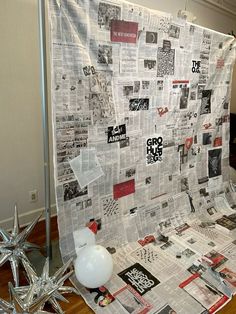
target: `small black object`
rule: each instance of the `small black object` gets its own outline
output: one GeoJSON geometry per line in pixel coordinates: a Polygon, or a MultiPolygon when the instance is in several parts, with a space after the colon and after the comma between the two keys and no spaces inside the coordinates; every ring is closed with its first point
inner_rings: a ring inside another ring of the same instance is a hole
{"type": "Polygon", "coordinates": [[[165,242],[165,243],[169,241],[169,237],[167,236],[163,236],[165,235],[160,234],[158,238],[159,241],[164,242],[165,242]]]}
{"type": "Polygon", "coordinates": [[[176,258],[180,259],[182,256],[181,252],[177,252],[176,254],[176,258]]]}
{"type": "Polygon", "coordinates": [[[227,276],[225,273],[219,272],[220,277],[224,278],[228,277],[227,276]]]}

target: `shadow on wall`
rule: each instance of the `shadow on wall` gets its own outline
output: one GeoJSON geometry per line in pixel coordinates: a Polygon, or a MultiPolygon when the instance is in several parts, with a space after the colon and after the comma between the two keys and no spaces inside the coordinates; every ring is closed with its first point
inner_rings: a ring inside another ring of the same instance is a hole
{"type": "Polygon", "coordinates": [[[235,62],[233,76],[232,86],[231,101],[231,106],[230,111],[231,113],[235,113],[236,115],[236,64],[235,62]]]}
{"type": "Polygon", "coordinates": [[[230,175],[231,179],[235,184],[236,182],[236,135],[236,63],[234,67],[233,78],[232,87],[231,102],[230,113],[231,111],[230,124],[230,162],[231,168],[230,175]]]}

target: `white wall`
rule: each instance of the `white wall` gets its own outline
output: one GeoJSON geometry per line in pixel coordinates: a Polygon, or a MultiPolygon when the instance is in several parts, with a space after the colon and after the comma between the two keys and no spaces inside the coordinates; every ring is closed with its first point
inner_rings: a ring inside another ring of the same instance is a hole
{"type": "MultiPolygon", "coordinates": [[[[24,223],[30,220],[35,211],[39,210],[44,207],[43,171],[42,121],[41,116],[40,93],[39,57],[38,38],[37,0],[0,0],[0,36],[1,40],[0,57],[0,138],[1,152],[0,175],[0,225],[10,226],[14,203],[18,203],[20,214],[24,214],[20,220],[24,223]],[[35,189],[39,190],[39,200],[35,203],[30,203],[28,192],[35,189]]],[[[222,32],[236,31],[236,21],[235,17],[221,13],[216,10],[204,6],[198,2],[189,0],[187,10],[192,11],[197,17],[197,23],[222,32]]],[[[179,9],[185,9],[185,0],[133,0],[132,2],[163,11],[169,12],[176,15],[179,9]]],[[[234,93],[235,113],[236,111],[236,83],[234,93]]],[[[54,194],[52,188],[52,203],[55,203],[54,194]]]]}
{"type": "MultiPolygon", "coordinates": [[[[13,216],[14,204],[17,201],[20,214],[28,213],[33,210],[42,208],[44,204],[43,171],[42,129],[40,88],[38,33],[37,0],[0,0],[0,7],[0,93],[0,161],[0,221],[8,219],[13,216]],[[38,203],[29,203],[29,191],[36,189],[39,191],[38,203]]],[[[24,223],[33,217],[27,215],[27,217],[22,217],[21,221],[24,223]]]]}
{"type": "Polygon", "coordinates": [[[167,12],[172,13],[172,15],[176,16],[179,10],[185,10],[185,3],[186,5],[186,10],[192,12],[197,18],[196,23],[205,27],[207,27],[218,31],[227,33],[236,28],[236,17],[227,13],[223,13],[209,5],[200,0],[141,0],[131,0],[130,2],[142,5],[154,9],[167,12]]]}

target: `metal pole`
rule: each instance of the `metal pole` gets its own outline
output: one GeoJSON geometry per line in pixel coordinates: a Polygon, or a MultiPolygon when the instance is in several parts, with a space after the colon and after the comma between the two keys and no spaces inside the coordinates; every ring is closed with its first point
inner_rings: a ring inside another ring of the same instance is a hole
{"type": "Polygon", "coordinates": [[[48,101],[47,78],[47,70],[46,47],[46,38],[45,15],[45,0],[38,0],[38,9],[39,31],[39,36],[40,58],[40,63],[41,85],[41,104],[42,112],[43,134],[44,158],[44,181],[45,203],[45,208],[46,230],[46,248],[47,256],[52,260],[51,232],[51,220],[50,183],[50,170],[49,147],[49,136],[48,113],[48,101]]]}

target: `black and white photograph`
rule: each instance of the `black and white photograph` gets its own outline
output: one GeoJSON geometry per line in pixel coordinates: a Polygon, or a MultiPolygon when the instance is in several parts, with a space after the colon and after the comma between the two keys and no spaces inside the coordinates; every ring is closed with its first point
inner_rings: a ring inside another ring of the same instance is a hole
{"type": "Polygon", "coordinates": [[[172,38],[178,39],[180,35],[180,27],[175,25],[170,25],[169,32],[169,37],[174,37],[172,38]]]}
{"type": "Polygon", "coordinates": [[[144,60],[144,68],[147,70],[156,70],[156,62],[158,61],[154,60],[144,60]]]}
{"type": "Polygon", "coordinates": [[[187,87],[183,87],[182,89],[181,87],[180,103],[180,109],[186,109],[188,105],[188,104],[189,88],[187,87]]]}
{"type": "Polygon", "coordinates": [[[209,196],[209,194],[206,189],[207,188],[202,188],[198,191],[200,192],[200,196],[205,197],[209,196]]]}
{"type": "Polygon", "coordinates": [[[171,48],[171,41],[169,40],[163,40],[163,50],[167,52],[170,52],[171,48]]]}
{"type": "Polygon", "coordinates": [[[215,207],[212,206],[212,207],[207,208],[207,213],[211,216],[217,213],[217,209],[216,211],[215,207]]]}
{"type": "MultiPolygon", "coordinates": [[[[196,254],[196,253],[191,250],[189,248],[185,249],[183,252],[182,250],[182,255],[186,257],[187,258],[189,258],[196,254]]],[[[190,243],[192,244],[195,242],[190,243]]]]}
{"type": "Polygon", "coordinates": [[[196,100],[196,91],[191,91],[190,94],[190,100],[196,100]]]}
{"type": "Polygon", "coordinates": [[[202,95],[204,88],[205,90],[205,85],[198,85],[197,94],[197,99],[202,99],[202,95]]]}
{"type": "Polygon", "coordinates": [[[193,238],[191,238],[186,241],[191,244],[197,243],[195,242],[197,241],[193,238]]]}
{"type": "Polygon", "coordinates": [[[164,81],[162,80],[157,80],[157,89],[158,91],[162,91],[164,87],[164,81]]]}
{"type": "Polygon", "coordinates": [[[65,201],[71,200],[78,197],[83,196],[88,194],[88,190],[87,187],[86,187],[82,189],[79,188],[79,185],[77,180],[73,181],[63,184],[64,200],[65,201]]]}
{"type": "Polygon", "coordinates": [[[68,176],[72,175],[73,178],[73,173],[73,172],[69,165],[69,163],[67,167],[62,166],[65,164],[63,164],[59,165],[63,167],[58,167],[58,177],[67,176],[68,176]]]}
{"type": "Polygon", "coordinates": [[[106,45],[99,45],[98,48],[98,57],[97,62],[101,64],[106,64],[108,65],[113,63],[112,54],[112,46],[106,45]]]}
{"type": "Polygon", "coordinates": [[[182,179],[181,177],[181,192],[183,192],[189,189],[188,178],[187,177],[183,177],[182,179]]]}
{"type": "Polygon", "coordinates": [[[202,92],[201,105],[200,112],[201,116],[203,114],[207,114],[211,113],[211,100],[212,90],[203,90],[202,92]]]}
{"type": "Polygon", "coordinates": [[[226,217],[236,223],[236,213],[232,213],[234,214],[231,214],[227,216],[226,217]]]}
{"type": "Polygon", "coordinates": [[[121,8],[118,6],[104,2],[100,2],[99,4],[98,11],[98,24],[100,28],[106,30],[110,30],[111,26],[111,20],[120,20],[121,14],[121,8]]]}
{"type": "Polygon", "coordinates": [[[221,175],[221,165],[222,149],[220,148],[218,149],[213,149],[208,151],[208,168],[209,178],[215,177],[221,175]]]}
{"type": "Polygon", "coordinates": [[[177,314],[177,313],[170,305],[165,305],[162,309],[158,310],[159,311],[153,314],[177,314]]]}
{"type": "Polygon", "coordinates": [[[211,247],[215,247],[217,245],[212,241],[208,242],[207,245],[209,245],[211,247]]]}
{"type": "Polygon", "coordinates": [[[203,273],[208,269],[205,267],[201,264],[195,265],[197,264],[195,264],[191,265],[187,270],[191,273],[194,274],[199,273],[203,273]]]}
{"type": "Polygon", "coordinates": [[[140,84],[141,86],[140,81],[134,81],[134,93],[139,93],[140,89],[140,84]]]}
{"type": "Polygon", "coordinates": [[[146,43],[151,44],[157,44],[157,32],[155,32],[147,31],[146,34],[146,43]]]}
{"type": "Polygon", "coordinates": [[[231,220],[226,217],[222,217],[218,219],[217,218],[216,222],[219,226],[220,225],[225,228],[229,230],[230,231],[235,230],[236,228],[236,224],[235,222],[231,220]]]}
{"type": "Polygon", "coordinates": [[[194,25],[190,25],[189,30],[190,35],[193,35],[195,31],[195,29],[196,29],[194,25]]]}
{"type": "Polygon", "coordinates": [[[92,199],[90,198],[85,200],[84,200],[77,203],[76,204],[76,208],[77,206],[78,210],[82,210],[92,206],[92,199]]]}
{"type": "Polygon", "coordinates": [[[134,168],[129,168],[131,169],[127,169],[125,172],[125,176],[128,178],[133,177],[135,175],[136,171],[136,169],[134,168]]]}
{"type": "Polygon", "coordinates": [[[134,87],[132,86],[124,86],[123,89],[123,95],[128,97],[129,96],[133,95],[133,93],[134,87]]]}
{"type": "Polygon", "coordinates": [[[202,70],[200,75],[199,76],[199,84],[203,84],[206,85],[207,83],[208,74],[206,73],[207,74],[203,74],[204,70],[202,70]]]}
{"type": "Polygon", "coordinates": [[[142,89],[144,90],[148,90],[150,86],[150,81],[144,80],[142,82],[142,89]]]}
{"type": "Polygon", "coordinates": [[[129,102],[129,110],[131,111],[148,110],[149,108],[149,98],[137,98],[133,99],[130,99],[129,102]]]}
{"type": "Polygon", "coordinates": [[[160,247],[162,248],[160,249],[164,250],[168,249],[170,247],[174,244],[172,241],[169,241],[160,247]]]}

